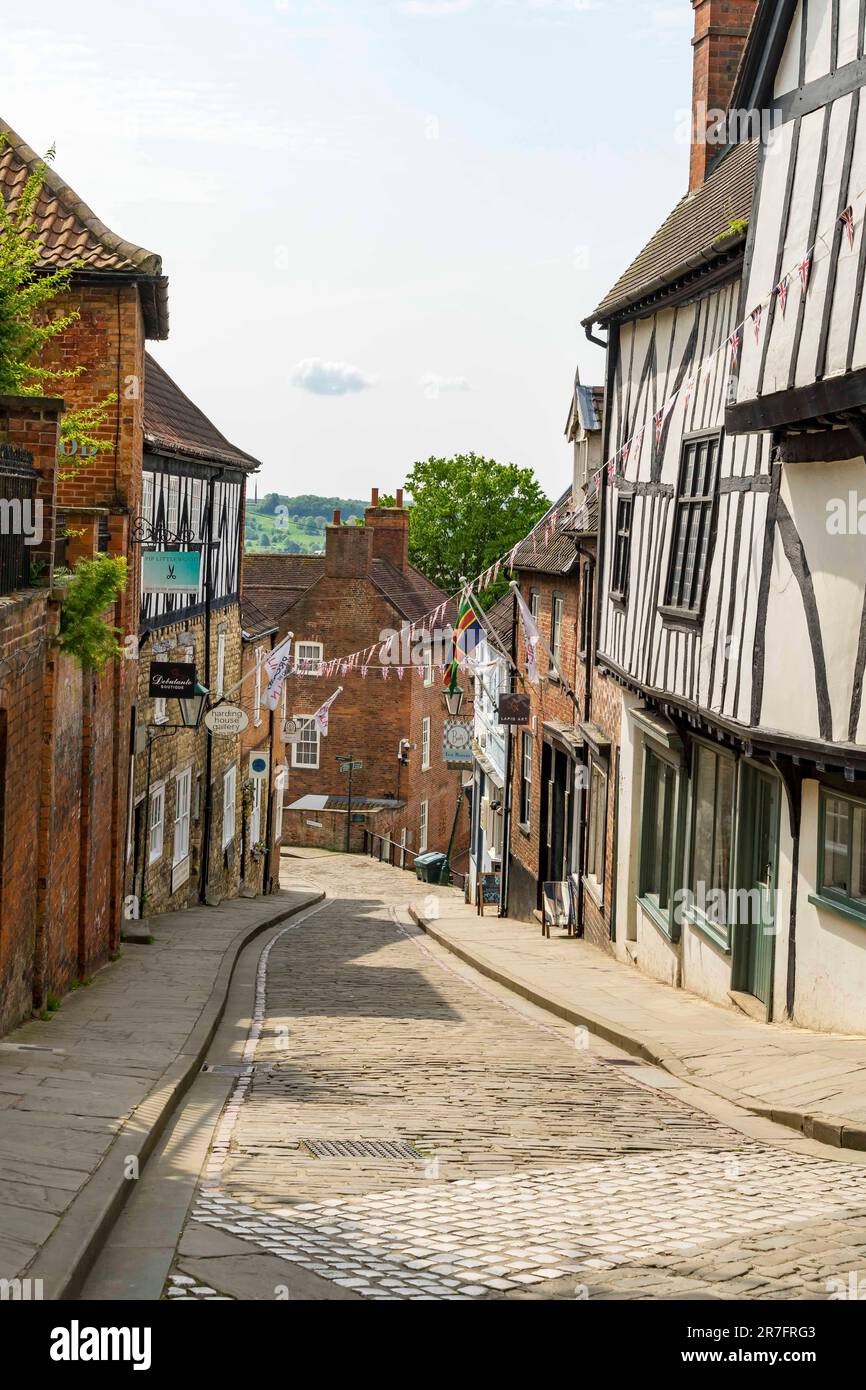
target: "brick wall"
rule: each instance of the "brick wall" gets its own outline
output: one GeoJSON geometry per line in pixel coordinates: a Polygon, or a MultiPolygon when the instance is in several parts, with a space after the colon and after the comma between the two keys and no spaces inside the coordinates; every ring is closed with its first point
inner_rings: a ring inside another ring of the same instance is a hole
{"type": "MultiPolygon", "coordinates": [[[[695,16],[693,48],[693,114],[701,108],[705,111],[726,111],[732,96],[736,76],[758,0],[692,0],[695,16]]],[[[690,162],[690,189],[694,190],[702,185],[706,177],[708,162],[719,149],[718,143],[711,144],[702,138],[695,138],[692,143],[690,162]]],[[[704,126],[696,120],[694,133],[700,137],[704,135],[704,126]]]]}

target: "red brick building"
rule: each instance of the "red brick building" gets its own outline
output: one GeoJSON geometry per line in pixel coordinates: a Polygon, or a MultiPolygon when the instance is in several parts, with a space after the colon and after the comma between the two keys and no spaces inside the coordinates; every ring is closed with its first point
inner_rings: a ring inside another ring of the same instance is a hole
{"type": "MultiPolygon", "coordinates": [[[[43,541],[3,572],[0,623],[0,710],[3,732],[0,784],[2,890],[0,894],[0,1032],[62,992],[108,959],[119,943],[125,858],[132,713],[137,685],[136,660],[111,662],[100,675],[82,669],[51,645],[62,611],[62,582],[55,585],[54,560],[70,566],[84,555],[131,555],[129,523],[140,502],[142,446],[142,383],[145,339],[167,336],[166,284],[158,257],[115,236],[56,174],[49,169],[36,210],[36,232],[43,244],[42,265],[48,270],[83,262],[57,307],[80,315],[51,345],[42,365],[85,368],[80,377],[63,383],[66,407],[99,405],[115,393],[100,430],[109,447],[94,458],[82,459],[71,442],[58,469],[58,427],[65,402],[7,399],[0,406],[0,442],[8,447],[1,492],[8,501],[26,492],[43,500],[43,541]],[[33,455],[34,476],[28,476],[27,452],[33,455]]],[[[39,157],[1,121],[0,196],[13,206],[39,157]]],[[[122,633],[134,638],[138,627],[137,567],[130,563],[130,581],[109,617],[122,633]]]]}
{"type": "MultiPolygon", "coordinates": [[[[410,514],[398,494],[396,507],[381,507],[375,491],[362,525],[343,525],[338,513],[327,529],[324,556],[248,555],[245,559],[245,593],[284,633],[294,632],[295,669],[286,684],[285,714],[306,722],[339,685],[344,687],[331,709],[328,738],[317,737],[309,724],[301,741],[287,746],[287,790],[282,842],[342,849],[346,843],[348,777],[339,771],[339,759],[350,757],[362,765],[353,772],[352,850],[363,850],[365,830],[385,839],[385,852],[409,868],[420,850],[448,848],[462,774],[446,767],[443,757],[444,700],[440,667],[445,647],[425,644],[421,622],[447,599],[408,562],[410,514]],[[338,666],[332,675],[313,674],[332,661],[374,647],[368,659],[338,666]],[[380,650],[393,633],[393,651],[380,650]]],[[[459,816],[453,863],[456,872],[465,873],[468,856],[468,808],[464,803],[459,816]]],[[[445,642],[453,606],[438,619],[436,630],[445,642]]],[[[469,694],[462,717],[472,715],[469,694]]]]}

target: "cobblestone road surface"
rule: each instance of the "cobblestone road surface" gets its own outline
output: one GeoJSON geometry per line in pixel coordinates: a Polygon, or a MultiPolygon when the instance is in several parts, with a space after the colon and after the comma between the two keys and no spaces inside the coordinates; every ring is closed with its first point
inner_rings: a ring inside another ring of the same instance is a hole
{"type": "Polygon", "coordinates": [[[257,1013],[232,1097],[227,1105],[165,1296],[183,1301],[220,1297],[357,1297],[372,1299],[583,1298],[825,1298],[866,1272],[866,1166],[754,1140],[675,1098],[655,1068],[626,1066],[615,1050],[517,1004],[452,962],[409,923],[404,906],[420,890],[409,877],[366,860],[327,857],[300,864],[299,876],[333,895],[321,909],[283,930],[266,951],[259,967],[257,1013]],[[395,1143],[411,1146],[404,1155],[316,1157],[304,1141],[395,1143]]]}

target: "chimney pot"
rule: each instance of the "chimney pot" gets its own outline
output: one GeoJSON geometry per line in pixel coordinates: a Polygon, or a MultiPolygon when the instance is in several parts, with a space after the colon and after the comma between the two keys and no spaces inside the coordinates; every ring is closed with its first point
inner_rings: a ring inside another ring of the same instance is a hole
{"type": "Polygon", "coordinates": [[[397,508],[403,508],[403,498],[404,494],[402,488],[398,488],[396,491],[396,499],[395,504],[397,508]]]}
{"type": "Polygon", "coordinates": [[[341,512],[339,509],[335,509],[333,513],[333,519],[332,524],[336,526],[341,525],[341,512]]]}
{"type": "Polygon", "coordinates": [[[373,487],[371,494],[371,506],[376,508],[379,504],[379,490],[377,487],[373,487]]]}

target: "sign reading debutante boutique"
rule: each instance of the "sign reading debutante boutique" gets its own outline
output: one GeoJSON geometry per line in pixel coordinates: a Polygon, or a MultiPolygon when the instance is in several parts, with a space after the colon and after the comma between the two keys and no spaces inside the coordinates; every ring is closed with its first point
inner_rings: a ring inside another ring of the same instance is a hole
{"type": "Polygon", "coordinates": [[[142,550],[142,593],[196,593],[200,586],[201,552],[195,551],[142,550]]]}
{"type": "Polygon", "coordinates": [[[194,696],[196,692],[196,669],[191,663],[160,662],[151,662],[149,670],[149,695],[153,698],[171,698],[186,699],[194,696]]]}

